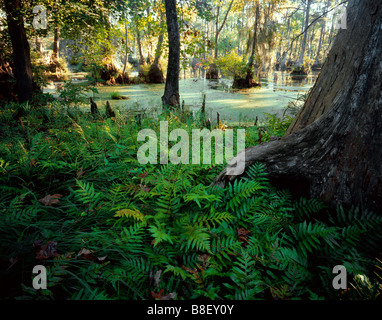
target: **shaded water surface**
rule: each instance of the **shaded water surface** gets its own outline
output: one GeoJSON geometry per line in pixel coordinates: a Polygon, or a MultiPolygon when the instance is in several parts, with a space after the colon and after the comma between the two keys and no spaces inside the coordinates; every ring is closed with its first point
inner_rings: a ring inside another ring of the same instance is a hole
{"type": "MultiPolygon", "coordinates": [[[[211,80],[197,78],[183,79],[179,81],[180,89],[180,99],[185,102],[186,107],[195,112],[200,109],[204,93],[206,96],[206,106],[207,112],[213,121],[216,119],[216,114],[218,111],[222,120],[231,123],[238,123],[244,121],[253,121],[257,115],[260,119],[265,113],[281,113],[289,102],[308,92],[313,85],[317,75],[311,75],[304,79],[300,80],[292,80],[289,74],[280,72],[275,72],[270,77],[261,79],[261,87],[242,90],[231,90],[232,80],[227,79],[211,80]]],[[[122,85],[98,87],[99,94],[95,94],[95,101],[102,110],[107,100],[115,107],[119,109],[125,108],[144,109],[148,110],[160,107],[165,84],[138,84],[136,85],[122,85]],[[121,95],[128,97],[128,100],[111,100],[111,94],[116,91],[121,95]]],[[[71,76],[75,78],[75,73],[71,76]]]]}

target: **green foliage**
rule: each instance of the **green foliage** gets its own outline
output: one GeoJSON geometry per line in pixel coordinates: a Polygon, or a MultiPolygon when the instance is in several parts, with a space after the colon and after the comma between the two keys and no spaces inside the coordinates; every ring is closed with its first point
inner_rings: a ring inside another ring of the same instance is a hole
{"type": "Polygon", "coordinates": [[[86,93],[88,90],[87,86],[85,86],[81,84],[74,84],[70,79],[69,81],[65,81],[63,85],[59,87],[58,87],[57,91],[60,99],[68,106],[78,106],[79,104],[83,104],[88,101],[86,93]]]}
{"type": "Polygon", "coordinates": [[[122,95],[118,92],[112,92],[110,96],[111,99],[121,99],[122,95]]]}
{"type": "MultiPolygon", "coordinates": [[[[133,114],[118,114],[115,119],[96,119],[86,114],[52,103],[47,108],[28,109],[28,114],[20,119],[29,126],[19,127],[13,117],[16,107],[11,105],[2,111],[1,118],[9,129],[0,144],[0,231],[1,235],[0,260],[4,267],[1,276],[8,279],[8,285],[2,286],[1,297],[30,297],[37,299],[153,299],[152,292],[157,293],[162,289],[177,299],[318,299],[346,298],[332,288],[332,268],[339,263],[347,267],[353,286],[347,294],[347,298],[376,297],[380,289],[380,279],[374,275],[375,259],[381,239],[381,216],[357,209],[331,211],[316,199],[294,199],[288,191],[275,189],[270,183],[263,165],[256,163],[247,169],[246,176],[227,185],[225,189],[208,186],[224,166],[198,165],[141,165],[136,159],[138,131],[143,128],[158,128],[157,118],[144,117],[139,125],[133,114]],[[33,244],[37,240],[57,242],[57,256],[50,256],[45,262],[48,272],[48,290],[38,291],[30,288],[31,270],[39,261],[33,244]]],[[[197,120],[182,119],[181,115],[170,113],[158,117],[168,120],[170,128],[183,128],[189,132],[201,125],[197,120]]],[[[265,128],[272,134],[281,134],[284,126],[272,118],[265,128]]],[[[257,130],[247,132],[249,141],[257,139],[257,130]]]]}
{"type": "Polygon", "coordinates": [[[217,59],[216,62],[217,66],[221,69],[224,75],[227,75],[231,77],[245,77],[246,71],[246,63],[243,61],[242,57],[239,56],[236,51],[232,51],[232,52],[217,59]]]}

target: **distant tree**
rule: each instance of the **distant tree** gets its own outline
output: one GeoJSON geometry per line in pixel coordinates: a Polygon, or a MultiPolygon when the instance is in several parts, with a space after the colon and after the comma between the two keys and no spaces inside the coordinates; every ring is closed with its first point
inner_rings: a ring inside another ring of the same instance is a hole
{"type": "Polygon", "coordinates": [[[306,0],[305,14],[304,23],[304,31],[301,46],[301,50],[299,58],[297,62],[297,67],[301,69],[303,68],[304,60],[306,49],[307,40],[308,36],[308,31],[310,14],[310,10],[312,2],[312,0],[306,0]]]}
{"type": "Polygon", "coordinates": [[[179,83],[180,61],[180,39],[178,17],[177,18],[176,0],[165,0],[166,13],[167,27],[169,48],[168,65],[167,72],[164,95],[162,97],[162,103],[169,106],[174,107],[179,107],[179,83]]]}
{"type": "MultiPolygon", "coordinates": [[[[160,32],[158,39],[154,60],[150,67],[149,74],[149,79],[151,83],[163,83],[164,79],[163,72],[160,65],[160,60],[162,52],[162,48],[164,36],[164,30],[163,28],[160,32]]],[[[160,26],[161,28],[164,21],[164,15],[162,11],[160,14],[160,26]]]]}

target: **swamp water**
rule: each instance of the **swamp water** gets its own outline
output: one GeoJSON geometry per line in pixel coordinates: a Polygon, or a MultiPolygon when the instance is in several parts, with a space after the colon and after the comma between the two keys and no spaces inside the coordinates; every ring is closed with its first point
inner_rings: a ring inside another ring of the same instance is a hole
{"type": "MultiPolygon", "coordinates": [[[[179,81],[180,97],[181,103],[184,99],[185,106],[191,111],[196,112],[201,108],[204,93],[206,96],[206,109],[207,115],[212,121],[216,121],[217,112],[219,112],[221,120],[226,123],[235,124],[254,121],[257,116],[260,119],[264,117],[264,113],[275,113],[282,115],[283,111],[290,101],[294,101],[300,96],[307,93],[314,83],[318,75],[313,74],[302,80],[292,80],[288,73],[274,72],[270,77],[261,79],[262,87],[240,90],[231,90],[232,80],[228,79],[210,80],[197,78],[183,79],[179,81]]],[[[161,106],[161,97],[164,91],[164,84],[135,84],[131,85],[121,85],[97,87],[99,93],[94,95],[94,99],[102,113],[107,100],[109,101],[112,107],[120,110],[126,108],[138,110],[145,110],[150,114],[150,110],[157,109],[161,106]],[[117,92],[121,95],[129,98],[126,100],[111,100],[111,94],[117,92]]],[[[56,91],[52,88],[47,88],[43,91],[53,93],[56,91]]],[[[75,73],[70,75],[75,83],[76,75],[75,73]]]]}

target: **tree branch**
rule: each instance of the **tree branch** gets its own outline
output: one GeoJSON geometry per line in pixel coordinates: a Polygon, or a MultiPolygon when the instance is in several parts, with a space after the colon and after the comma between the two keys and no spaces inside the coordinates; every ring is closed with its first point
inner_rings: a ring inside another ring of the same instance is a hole
{"type": "Polygon", "coordinates": [[[219,35],[226,22],[228,15],[228,14],[230,11],[233,4],[234,0],[231,1],[226,13],[223,21],[220,27],[217,31],[216,34],[219,35]]]}

